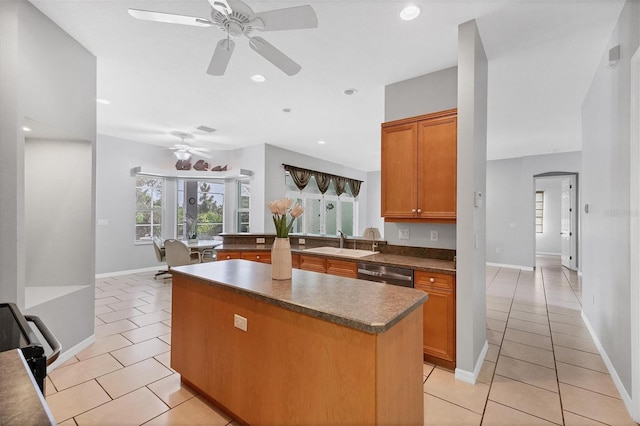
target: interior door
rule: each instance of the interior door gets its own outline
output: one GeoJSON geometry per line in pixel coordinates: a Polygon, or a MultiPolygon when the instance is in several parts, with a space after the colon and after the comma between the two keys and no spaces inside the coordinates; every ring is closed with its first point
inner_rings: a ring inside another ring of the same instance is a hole
{"type": "Polygon", "coordinates": [[[577,260],[577,226],[575,202],[576,198],[576,193],[575,174],[562,179],[561,188],[561,259],[562,265],[572,270],[576,270],[577,260]]]}

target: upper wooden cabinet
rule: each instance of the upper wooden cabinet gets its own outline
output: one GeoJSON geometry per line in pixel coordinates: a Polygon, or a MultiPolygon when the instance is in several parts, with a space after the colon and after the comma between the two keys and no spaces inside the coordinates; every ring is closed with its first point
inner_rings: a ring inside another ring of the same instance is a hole
{"type": "Polygon", "coordinates": [[[382,124],[381,155],[382,164],[381,171],[381,185],[382,215],[386,221],[407,221],[455,223],[456,217],[457,161],[457,110],[454,109],[431,114],[399,120],[382,124]]]}

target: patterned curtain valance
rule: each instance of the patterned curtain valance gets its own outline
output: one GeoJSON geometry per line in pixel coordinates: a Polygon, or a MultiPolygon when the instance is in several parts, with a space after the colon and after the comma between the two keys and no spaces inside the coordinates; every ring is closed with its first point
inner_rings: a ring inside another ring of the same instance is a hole
{"type": "Polygon", "coordinates": [[[315,177],[316,182],[321,193],[324,194],[327,190],[332,180],[333,180],[337,195],[340,195],[346,192],[346,184],[348,184],[354,198],[358,196],[363,181],[330,174],[283,164],[285,170],[289,172],[293,181],[299,190],[303,190],[309,182],[312,176],[315,177]]]}

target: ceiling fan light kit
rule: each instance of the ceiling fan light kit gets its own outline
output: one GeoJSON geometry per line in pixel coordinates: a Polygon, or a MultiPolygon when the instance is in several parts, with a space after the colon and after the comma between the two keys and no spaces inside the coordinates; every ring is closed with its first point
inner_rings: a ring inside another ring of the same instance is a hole
{"type": "Polygon", "coordinates": [[[209,0],[212,11],[210,20],[204,18],[135,9],[129,9],[129,14],[137,19],[158,22],[170,23],[204,27],[216,26],[226,32],[226,38],[218,42],[207,70],[208,74],[216,76],[224,75],[236,44],[232,38],[243,36],[247,38],[252,49],[287,75],[292,76],[296,74],[301,70],[301,66],[263,38],[258,36],[250,36],[254,29],[261,31],[271,31],[316,28],[318,24],[316,14],[310,5],[297,6],[256,13],[245,3],[240,0],[209,0]]]}

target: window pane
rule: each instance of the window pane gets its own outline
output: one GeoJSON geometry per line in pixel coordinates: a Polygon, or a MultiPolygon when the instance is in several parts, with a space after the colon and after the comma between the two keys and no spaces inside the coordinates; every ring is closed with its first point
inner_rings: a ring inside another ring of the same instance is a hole
{"type": "Polygon", "coordinates": [[[321,216],[320,209],[321,199],[310,198],[306,200],[305,207],[305,212],[306,228],[305,232],[311,234],[320,234],[321,230],[320,225],[321,216]]]}
{"type": "Polygon", "coordinates": [[[136,226],[136,240],[150,240],[151,238],[151,227],[146,225],[142,225],[144,226],[136,226]]]}
{"type": "Polygon", "coordinates": [[[325,234],[330,235],[337,235],[337,201],[325,201],[325,234]]]}
{"type": "Polygon", "coordinates": [[[242,209],[246,209],[250,208],[250,183],[239,181],[239,191],[238,208],[242,209]]]}
{"type": "Polygon", "coordinates": [[[238,226],[238,232],[249,232],[249,212],[240,212],[239,211],[237,220],[238,226]]]}
{"type": "Polygon", "coordinates": [[[341,223],[342,231],[347,235],[354,235],[353,230],[353,201],[340,201],[341,211],[341,223]]]}

